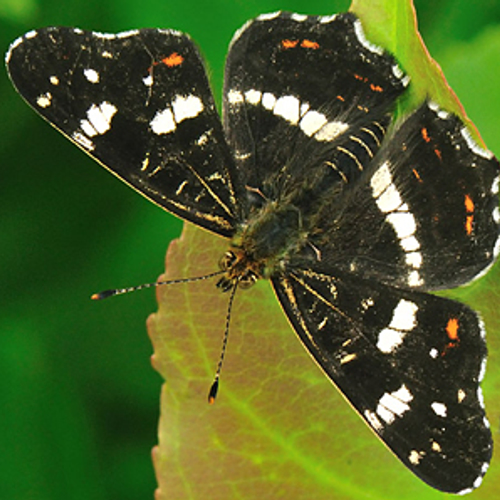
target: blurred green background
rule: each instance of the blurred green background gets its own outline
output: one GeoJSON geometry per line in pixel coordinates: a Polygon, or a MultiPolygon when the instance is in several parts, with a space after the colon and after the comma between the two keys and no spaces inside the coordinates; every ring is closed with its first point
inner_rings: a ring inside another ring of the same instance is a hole
{"type": "MultiPolygon", "coordinates": [[[[0,71],[0,263],[0,293],[0,498],[9,500],[108,499],[126,500],[151,498],[156,485],[149,450],[155,445],[161,379],[151,368],[149,358],[152,351],[144,324],[147,315],[155,310],[154,293],[148,291],[97,303],[88,300],[91,293],[102,289],[153,281],[162,271],[168,241],[180,234],[181,222],[166,214],[117,181],[33,113],[15,93],[4,71],[0,71]]],[[[316,0],[210,0],[140,0],[0,0],[0,49],[6,51],[11,41],[29,29],[50,25],[64,25],[113,32],[139,27],[169,27],[188,32],[199,44],[208,61],[216,98],[220,102],[224,56],[233,32],[248,19],[260,13],[280,9],[310,14],[328,14],[347,9],[350,1],[316,0]]],[[[500,64],[500,2],[496,0],[415,0],[420,28],[430,52],[437,60],[490,149],[500,156],[500,64]]]]}

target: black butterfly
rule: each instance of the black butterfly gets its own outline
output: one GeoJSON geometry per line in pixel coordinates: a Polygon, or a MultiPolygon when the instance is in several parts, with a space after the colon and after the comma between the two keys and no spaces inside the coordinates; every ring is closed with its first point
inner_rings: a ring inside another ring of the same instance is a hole
{"type": "Polygon", "coordinates": [[[374,431],[410,470],[430,485],[446,492],[465,493],[480,485],[492,455],[492,440],[479,385],[485,372],[486,350],[483,324],[476,313],[464,305],[426,292],[464,284],[484,274],[499,253],[498,161],[473,141],[461,120],[427,101],[395,129],[391,118],[396,100],[404,93],[409,81],[392,56],[366,40],[359,20],[352,14],[318,17],[275,12],[256,18],[236,33],[228,53],[224,94],[224,128],[218,116],[199,53],[186,35],[170,30],[139,30],[110,35],[69,28],[48,28],[27,33],[12,44],[6,59],[12,81],[28,104],[81,148],[154,203],[183,218],[230,240],[221,264],[224,274],[218,284],[224,291],[249,286],[261,277],[270,279],[285,312],[305,346],[374,431]]]}

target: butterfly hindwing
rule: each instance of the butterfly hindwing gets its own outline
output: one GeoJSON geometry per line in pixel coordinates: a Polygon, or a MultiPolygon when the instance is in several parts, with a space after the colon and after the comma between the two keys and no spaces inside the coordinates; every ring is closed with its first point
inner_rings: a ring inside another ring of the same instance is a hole
{"type": "Polygon", "coordinates": [[[479,385],[485,370],[486,348],[482,323],[471,309],[455,301],[413,291],[406,291],[343,273],[333,276],[306,270],[294,270],[287,278],[273,279],[274,288],[287,315],[304,344],[322,368],[371,427],[407,467],[429,484],[441,490],[456,493],[479,485],[487,469],[492,452],[492,441],[479,385]]]}
{"type": "Polygon", "coordinates": [[[232,157],[227,146],[201,58],[188,36],[172,30],[145,29],[111,35],[68,28],[47,28],[29,33],[13,43],[7,57],[7,64],[12,81],[26,101],[40,114],[91,156],[152,201],[179,216],[217,233],[228,236],[232,234],[238,210],[238,204],[232,177],[234,170],[232,157]]]}
{"type": "Polygon", "coordinates": [[[464,125],[458,118],[439,109],[433,104],[426,103],[406,119],[380,151],[363,180],[344,199],[344,205],[338,208],[336,218],[331,218],[332,208],[326,207],[317,244],[325,257],[320,266],[348,270],[356,274],[399,286],[428,290],[449,288],[466,283],[483,273],[494,261],[499,251],[500,219],[497,194],[500,170],[498,160],[488,151],[475,144],[464,125]]]}

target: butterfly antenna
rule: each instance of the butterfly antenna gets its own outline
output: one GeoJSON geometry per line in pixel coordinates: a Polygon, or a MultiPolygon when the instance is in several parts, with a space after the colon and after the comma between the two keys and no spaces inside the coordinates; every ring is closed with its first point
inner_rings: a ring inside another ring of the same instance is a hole
{"type": "Polygon", "coordinates": [[[219,275],[224,273],[226,271],[221,270],[202,276],[169,280],[143,284],[136,286],[124,288],[107,290],[97,293],[93,294],[91,297],[92,300],[100,300],[115,296],[137,291],[148,288],[181,283],[185,283],[203,280],[211,278],[219,275]]]}
{"type": "Polygon", "coordinates": [[[221,352],[214,379],[214,381],[209,391],[208,400],[209,404],[213,404],[216,398],[219,386],[219,380],[227,345],[232,306],[237,288],[237,282],[231,290],[231,294],[229,300],[226,318],[225,330],[222,345],[221,352]]]}

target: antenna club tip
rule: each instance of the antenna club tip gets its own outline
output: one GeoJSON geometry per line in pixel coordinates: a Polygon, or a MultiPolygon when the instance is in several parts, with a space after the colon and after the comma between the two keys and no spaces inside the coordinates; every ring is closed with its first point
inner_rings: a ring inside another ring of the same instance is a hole
{"type": "Polygon", "coordinates": [[[116,290],[107,290],[101,292],[92,294],[90,298],[92,299],[90,300],[101,300],[112,296],[117,294],[116,290]]]}
{"type": "Polygon", "coordinates": [[[218,377],[213,383],[210,389],[208,397],[208,402],[210,405],[214,404],[217,395],[218,389],[219,384],[218,377]]]}

